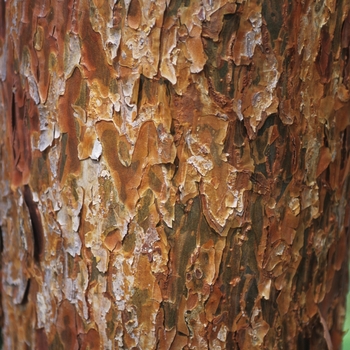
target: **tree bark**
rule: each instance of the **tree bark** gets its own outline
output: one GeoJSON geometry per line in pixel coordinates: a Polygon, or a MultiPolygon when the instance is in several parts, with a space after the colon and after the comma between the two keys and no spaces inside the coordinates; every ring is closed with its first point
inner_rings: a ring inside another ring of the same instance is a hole
{"type": "Polygon", "coordinates": [[[4,349],[340,349],[347,283],[350,211],[350,91],[350,0],[291,1],[287,0],[159,0],[68,0],[0,0],[0,217],[2,244],[1,263],[2,332],[4,349]]]}

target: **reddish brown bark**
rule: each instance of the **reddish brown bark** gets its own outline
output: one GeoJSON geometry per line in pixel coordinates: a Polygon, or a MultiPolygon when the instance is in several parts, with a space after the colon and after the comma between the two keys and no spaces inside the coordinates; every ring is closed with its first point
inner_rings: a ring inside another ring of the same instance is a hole
{"type": "Polygon", "coordinates": [[[225,0],[214,1],[148,0],[114,1],[0,1],[0,221],[3,244],[2,275],[3,340],[5,349],[340,349],[347,281],[350,211],[350,123],[349,116],[350,92],[350,0],[329,1],[225,0]]]}

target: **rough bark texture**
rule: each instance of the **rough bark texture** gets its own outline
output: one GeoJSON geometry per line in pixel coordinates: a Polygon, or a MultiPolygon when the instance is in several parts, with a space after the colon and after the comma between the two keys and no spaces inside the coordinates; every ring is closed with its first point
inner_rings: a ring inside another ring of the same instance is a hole
{"type": "Polygon", "coordinates": [[[346,289],[350,212],[350,113],[350,0],[202,0],[107,0],[23,0],[0,0],[0,194],[1,198],[3,339],[5,349],[338,349],[341,341],[346,289]]]}

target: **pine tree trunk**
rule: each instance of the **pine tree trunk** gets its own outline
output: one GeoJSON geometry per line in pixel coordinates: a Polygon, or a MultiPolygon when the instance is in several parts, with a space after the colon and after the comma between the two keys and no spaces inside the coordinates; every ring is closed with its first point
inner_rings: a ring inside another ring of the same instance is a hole
{"type": "Polygon", "coordinates": [[[0,0],[0,187],[2,335],[4,349],[318,349],[340,349],[347,282],[350,212],[350,0],[197,0],[69,0],[0,0]]]}

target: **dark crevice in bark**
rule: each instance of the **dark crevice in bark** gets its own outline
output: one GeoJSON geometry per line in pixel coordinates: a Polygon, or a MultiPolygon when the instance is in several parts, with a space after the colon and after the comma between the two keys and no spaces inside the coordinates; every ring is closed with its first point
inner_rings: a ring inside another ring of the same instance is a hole
{"type": "Polygon", "coordinates": [[[11,118],[12,118],[11,120],[12,130],[15,130],[16,126],[16,107],[15,100],[15,96],[13,93],[12,97],[11,114],[11,118]]]}
{"type": "MultiPolygon", "coordinates": [[[[12,94],[11,115],[11,120],[12,132],[13,138],[15,138],[16,122],[16,111],[15,96],[16,95],[12,94]]],[[[13,159],[16,160],[16,147],[13,147],[12,152],[13,150],[13,159]]],[[[12,141],[15,142],[15,140],[12,141]]]]}
{"type": "Polygon", "coordinates": [[[278,37],[282,27],[283,23],[283,15],[280,9],[281,4],[279,0],[267,0],[262,3],[262,15],[267,23],[267,27],[271,37],[273,45],[274,47],[274,42],[278,37]]]}
{"type": "MultiPolygon", "coordinates": [[[[3,239],[2,228],[0,225],[0,253],[4,252],[3,251],[4,246],[3,245],[3,239]]],[[[1,269],[1,264],[0,267],[1,269]]]]}
{"type": "Polygon", "coordinates": [[[43,252],[44,246],[44,236],[42,224],[40,214],[37,205],[33,199],[32,193],[29,186],[25,184],[24,189],[24,199],[29,211],[31,221],[32,225],[34,245],[34,261],[39,262],[43,252]]]}
{"type": "Polygon", "coordinates": [[[31,283],[31,279],[28,279],[25,291],[23,295],[23,298],[21,302],[21,305],[24,305],[28,303],[28,299],[30,288],[31,283]]]}
{"type": "Polygon", "coordinates": [[[268,299],[262,298],[261,301],[261,306],[264,320],[268,323],[271,328],[272,328],[276,318],[276,315],[278,311],[278,307],[276,301],[276,296],[278,292],[274,286],[271,287],[270,298],[268,299]]]}
{"type": "Polygon", "coordinates": [[[60,181],[61,181],[63,177],[64,169],[67,158],[66,151],[68,139],[68,135],[67,133],[63,133],[62,135],[61,142],[61,158],[59,164],[59,177],[60,181]]]}
{"type": "Polygon", "coordinates": [[[144,85],[145,81],[145,77],[141,74],[139,79],[139,83],[137,97],[137,101],[134,102],[137,102],[137,109],[138,113],[140,112],[142,99],[143,95],[144,85]]]}
{"type": "Polygon", "coordinates": [[[298,336],[298,340],[297,345],[298,343],[298,349],[303,350],[309,350],[310,348],[310,340],[304,337],[303,333],[301,331],[298,336]]]}
{"type": "Polygon", "coordinates": [[[251,317],[253,309],[254,304],[257,297],[259,293],[257,283],[255,278],[253,278],[250,283],[250,285],[246,295],[246,300],[245,298],[246,306],[246,311],[248,316],[251,317]]]}

